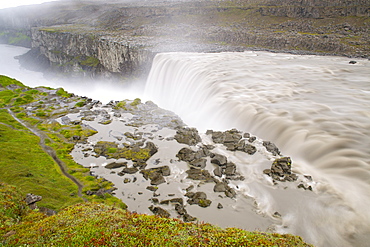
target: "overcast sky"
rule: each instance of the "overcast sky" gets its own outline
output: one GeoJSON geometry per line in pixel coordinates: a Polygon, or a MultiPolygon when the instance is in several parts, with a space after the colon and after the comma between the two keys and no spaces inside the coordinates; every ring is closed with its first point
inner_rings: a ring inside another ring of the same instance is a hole
{"type": "Polygon", "coordinates": [[[15,7],[17,6],[24,5],[39,4],[45,2],[50,2],[54,0],[0,0],[0,9],[11,7],[15,7]]]}

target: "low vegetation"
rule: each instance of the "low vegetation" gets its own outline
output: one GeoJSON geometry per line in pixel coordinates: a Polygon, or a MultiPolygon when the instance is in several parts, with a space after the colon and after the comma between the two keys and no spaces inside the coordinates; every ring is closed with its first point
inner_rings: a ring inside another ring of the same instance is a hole
{"type": "Polygon", "coordinates": [[[223,229],[209,224],[197,223],[185,223],[179,220],[133,213],[113,206],[95,203],[82,203],[63,209],[56,215],[47,217],[37,211],[28,209],[22,199],[21,193],[17,191],[15,187],[0,183],[0,213],[0,235],[3,236],[0,245],[7,246],[299,246],[312,246],[304,243],[300,237],[272,233],[250,232],[234,228],[223,229]]]}

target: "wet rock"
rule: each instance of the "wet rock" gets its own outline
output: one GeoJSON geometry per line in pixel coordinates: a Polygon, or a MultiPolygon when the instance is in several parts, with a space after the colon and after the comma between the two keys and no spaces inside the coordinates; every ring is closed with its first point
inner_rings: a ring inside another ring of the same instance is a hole
{"type": "Polygon", "coordinates": [[[299,188],[301,188],[305,190],[309,190],[312,191],[312,186],[305,186],[304,184],[300,184],[296,187],[299,188]]]}
{"type": "Polygon", "coordinates": [[[281,218],[281,214],[279,212],[275,212],[273,215],[273,217],[277,218],[281,218]]]}
{"type": "Polygon", "coordinates": [[[212,201],[208,199],[206,193],[202,192],[197,192],[191,195],[193,196],[186,201],[191,205],[196,204],[200,206],[201,207],[207,207],[211,205],[212,201]]]}
{"type": "Polygon", "coordinates": [[[169,176],[170,174],[170,168],[167,166],[163,166],[161,167],[148,169],[140,171],[140,173],[142,173],[145,179],[150,179],[151,181],[151,185],[158,185],[166,182],[163,176],[169,176]]]}
{"type": "Polygon", "coordinates": [[[152,156],[156,153],[158,152],[158,148],[156,146],[153,142],[147,142],[145,147],[144,148],[144,149],[148,149],[149,151],[149,155],[152,156]]]}
{"type": "Polygon", "coordinates": [[[215,176],[222,177],[222,170],[218,165],[214,170],[213,172],[215,176]]]}
{"type": "Polygon", "coordinates": [[[166,183],[166,181],[162,175],[160,174],[156,174],[151,180],[151,185],[158,185],[164,183],[166,183]]]}
{"type": "Polygon", "coordinates": [[[136,174],[134,173],[138,172],[138,169],[136,167],[126,168],[128,167],[124,168],[122,171],[123,173],[132,174],[136,174]]]}
{"type": "Polygon", "coordinates": [[[223,209],[223,205],[220,203],[218,203],[217,208],[219,209],[223,209]]]}
{"type": "Polygon", "coordinates": [[[233,163],[230,162],[226,164],[226,168],[225,169],[224,174],[228,176],[232,176],[236,174],[236,165],[233,163]]]}
{"type": "Polygon", "coordinates": [[[353,60],[348,63],[350,64],[356,64],[357,62],[358,61],[353,61],[353,60]]]}
{"type": "Polygon", "coordinates": [[[190,185],[187,189],[186,187],[186,191],[188,192],[192,190],[193,188],[194,190],[194,185],[190,185]]]}
{"type": "Polygon", "coordinates": [[[175,207],[176,212],[180,215],[184,215],[188,213],[187,212],[185,208],[182,204],[176,204],[175,207]]]}
{"type": "Polygon", "coordinates": [[[183,205],[184,201],[183,203],[183,198],[174,198],[169,200],[171,201],[169,202],[183,205]]]}
{"type": "Polygon", "coordinates": [[[156,186],[147,186],[146,189],[150,191],[153,191],[154,192],[158,190],[158,187],[156,186]]]}
{"type": "Polygon", "coordinates": [[[127,162],[121,162],[119,163],[113,162],[108,164],[104,167],[108,169],[113,169],[118,168],[125,167],[127,166],[127,162]]]}
{"type": "Polygon", "coordinates": [[[129,178],[125,178],[124,181],[124,183],[130,183],[131,181],[131,179],[129,178]]]}
{"type": "Polygon", "coordinates": [[[213,132],[215,131],[207,131],[207,134],[211,134],[212,135],[212,139],[214,143],[223,143],[224,141],[224,133],[219,131],[213,132]]]}
{"type": "Polygon", "coordinates": [[[251,143],[253,143],[257,138],[254,136],[252,136],[247,140],[251,143]]]}
{"type": "Polygon", "coordinates": [[[272,163],[271,169],[264,169],[263,173],[269,176],[274,180],[279,181],[288,181],[293,182],[291,181],[296,181],[298,177],[296,174],[292,174],[291,169],[291,159],[288,157],[285,157],[277,159],[272,163]]]}
{"type": "Polygon", "coordinates": [[[189,163],[190,165],[196,168],[198,168],[202,169],[206,167],[206,159],[201,158],[203,159],[198,159],[194,160],[189,163]]]}
{"type": "Polygon", "coordinates": [[[234,198],[236,195],[236,193],[234,189],[230,188],[229,187],[227,191],[225,191],[225,195],[230,198],[234,198]]]}
{"type": "Polygon", "coordinates": [[[186,171],[186,172],[188,175],[187,179],[200,180],[207,182],[213,182],[214,180],[213,178],[208,171],[209,170],[197,169],[191,169],[186,171]]]}
{"type": "Polygon", "coordinates": [[[263,145],[266,149],[267,151],[272,153],[272,154],[276,156],[276,155],[280,155],[280,151],[279,150],[276,146],[276,145],[268,141],[263,141],[263,145]]]}
{"type": "Polygon", "coordinates": [[[176,135],[174,136],[174,140],[175,138],[177,142],[185,144],[192,146],[200,142],[201,140],[201,139],[198,133],[197,129],[193,128],[188,128],[185,127],[178,129],[176,135]]]}
{"type": "Polygon", "coordinates": [[[176,156],[176,157],[180,158],[178,159],[184,161],[189,162],[195,159],[195,154],[196,152],[188,148],[185,147],[181,149],[176,156]]]}
{"type": "Polygon", "coordinates": [[[166,218],[170,217],[170,213],[166,210],[162,208],[157,206],[158,207],[154,207],[152,204],[149,208],[149,209],[152,213],[161,217],[165,217],[166,218]]]}
{"type": "Polygon", "coordinates": [[[183,218],[184,222],[191,222],[197,220],[197,218],[190,215],[186,213],[183,215],[183,218]]]}
{"type": "Polygon", "coordinates": [[[211,154],[211,163],[221,166],[223,166],[227,164],[227,159],[224,155],[218,154],[211,154]]]}
{"type": "Polygon", "coordinates": [[[227,185],[226,184],[222,182],[219,182],[215,184],[213,191],[216,192],[226,192],[227,188],[227,185]]]}

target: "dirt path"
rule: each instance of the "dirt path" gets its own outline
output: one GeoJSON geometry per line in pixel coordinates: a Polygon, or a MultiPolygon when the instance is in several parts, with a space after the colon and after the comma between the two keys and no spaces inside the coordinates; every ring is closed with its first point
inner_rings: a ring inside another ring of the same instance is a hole
{"type": "Polygon", "coordinates": [[[78,189],[78,196],[84,200],[85,201],[87,201],[87,199],[83,197],[82,192],[83,186],[84,188],[83,184],[74,177],[68,173],[65,165],[57,156],[55,151],[50,147],[45,144],[45,139],[47,138],[46,134],[39,130],[18,119],[10,109],[8,109],[9,114],[16,120],[21,124],[28,129],[34,134],[40,138],[40,145],[45,152],[50,156],[51,156],[56,163],[57,163],[61,170],[63,174],[64,175],[77,185],[78,189]]]}

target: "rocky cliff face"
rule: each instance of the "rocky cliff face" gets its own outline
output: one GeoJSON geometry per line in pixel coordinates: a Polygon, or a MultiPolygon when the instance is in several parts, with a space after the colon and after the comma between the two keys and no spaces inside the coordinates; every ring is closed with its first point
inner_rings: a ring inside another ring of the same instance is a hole
{"type": "Polygon", "coordinates": [[[154,54],[158,52],[181,51],[205,52],[230,51],[240,51],[248,49],[265,49],[301,53],[330,54],[360,57],[370,57],[370,0],[341,1],[305,0],[298,1],[286,0],[275,0],[187,1],[170,1],[172,2],[150,1],[136,1],[123,3],[100,1],[87,2],[65,1],[51,3],[29,9],[21,8],[0,11],[0,31],[29,33],[32,26],[32,37],[33,57],[36,53],[55,69],[64,73],[94,77],[123,77],[144,75],[148,70],[154,54]]]}
{"type": "Polygon", "coordinates": [[[32,28],[32,48],[37,50],[50,61],[50,65],[62,72],[95,77],[138,76],[147,71],[154,54],[139,45],[131,45],[127,42],[120,42],[87,34],[82,34],[63,32],[57,32],[46,29],[32,28]]]}

